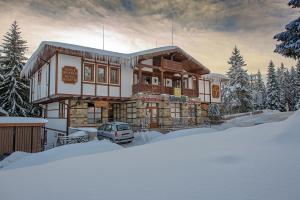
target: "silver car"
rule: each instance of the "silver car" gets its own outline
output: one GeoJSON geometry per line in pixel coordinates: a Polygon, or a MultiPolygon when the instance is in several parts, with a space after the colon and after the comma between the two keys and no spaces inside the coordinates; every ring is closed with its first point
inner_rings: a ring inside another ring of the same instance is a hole
{"type": "Polygon", "coordinates": [[[129,124],[121,122],[107,122],[98,128],[97,133],[98,140],[99,139],[107,138],[116,143],[125,143],[132,142],[134,138],[134,135],[132,130],[129,124]]]}

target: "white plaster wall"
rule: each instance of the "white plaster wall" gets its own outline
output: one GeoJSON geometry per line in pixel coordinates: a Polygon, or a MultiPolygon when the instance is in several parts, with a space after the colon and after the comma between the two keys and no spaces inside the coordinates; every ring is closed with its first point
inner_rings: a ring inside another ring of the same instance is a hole
{"type": "Polygon", "coordinates": [[[83,95],[93,95],[94,97],[95,93],[95,85],[91,84],[83,84],[83,95]]]}
{"type": "Polygon", "coordinates": [[[57,102],[53,102],[55,103],[51,103],[46,106],[48,106],[47,111],[48,109],[47,117],[52,118],[58,118],[59,116],[59,109],[58,111],[59,107],[59,103],[57,102]]]}
{"type": "MultiPolygon", "coordinates": [[[[122,66],[121,69],[121,97],[130,97],[132,94],[133,76],[133,69],[130,67],[126,67],[122,66]]],[[[111,93],[111,90],[110,92],[110,96],[119,96],[119,90],[118,88],[117,93],[111,93]]],[[[113,88],[116,88],[111,86],[110,89],[110,90],[113,88]]],[[[114,91],[117,89],[113,89],[114,91]]]]}
{"type": "Polygon", "coordinates": [[[108,86],[106,85],[97,85],[97,96],[108,96],[108,86]]]}
{"type": "Polygon", "coordinates": [[[199,93],[204,93],[204,81],[202,80],[197,81],[199,82],[199,93]]]}
{"type": "Polygon", "coordinates": [[[144,60],[140,63],[144,64],[153,66],[151,65],[153,65],[153,59],[146,59],[148,60],[144,60]]]}
{"type": "Polygon", "coordinates": [[[41,77],[40,92],[40,98],[44,98],[48,96],[48,64],[45,63],[42,67],[41,70],[41,77]]]}
{"type": "Polygon", "coordinates": [[[81,57],[70,56],[68,55],[58,54],[58,78],[57,76],[58,84],[58,94],[67,94],[80,95],[81,93],[81,57]],[[73,66],[77,68],[78,77],[78,81],[74,84],[67,84],[62,81],[62,68],[65,66],[73,66]]]}
{"type": "MultiPolygon", "coordinates": [[[[109,95],[112,97],[119,97],[119,87],[113,86],[108,86],[110,87],[109,90],[109,95]]],[[[124,98],[124,95],[123,96],[124,98]]]]}
{"type": "Polygon", "coordinates": [[[50,95],[54,95],[55,93],[55,72],[56,68],[55,70],[56,64],[56,60],[55,56],[56,58],[55,54],[50,60],[50,95]]]}

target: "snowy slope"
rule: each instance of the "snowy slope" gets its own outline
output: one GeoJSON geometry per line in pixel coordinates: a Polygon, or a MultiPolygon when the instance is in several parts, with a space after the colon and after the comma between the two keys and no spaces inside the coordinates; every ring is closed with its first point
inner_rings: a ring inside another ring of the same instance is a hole
{"type": "Polygon", "coordinates": [[[11,169],[31,166],[45,164],[51,162],[68,158],[99,153],[120,149],[122,149],[122,147],[116,144],[106,140],[101,141],[93,141],[85,143],[80,144],[71,144],[58,147],[45,151],[37,153],[28,153],[20,152],[16,155],[20,155],[15,161],[11,160],[17,156],[10,157],[9,155],[8,159],[10,159],[10,165],[4,160],[0,163],[0,167],[3,161],[3,170],[7,169],[11,169]],[[19,158],[23,155],[24,158],[21,159],[19,158]]]}
{"type": "Polygon", "coordinates": [[[286,121],[264,124],[251,127],[232,128],[219,132],[207,134],[200,134],[176,138],[150,144],[103,153],[70,158],[42,165],[17,169],[0,171],[0,198],[5,200],[66,199],[76,200],[121,199],[137,199],[142,200],[165,199],[180,200],[184,199],[227,200],[300,200],[300,133],[299,128],[300,110],[286,121]]]}

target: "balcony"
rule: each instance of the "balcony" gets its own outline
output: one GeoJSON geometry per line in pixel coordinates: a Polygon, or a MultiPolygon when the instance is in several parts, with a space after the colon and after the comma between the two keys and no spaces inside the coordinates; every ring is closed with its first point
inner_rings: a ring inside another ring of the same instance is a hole
{"type": "MultiPolygon", "coordinates": [[[[157,85],[145,84],[136,84],[132,86],[132,90],[133,94],[135,94],[139,92],[142,92],[154,94],[166,94],[173,95],[174,93],[174,89],[173,87],[169,87],[157,85]]],[[[190,97],[197,97],[198,95],[197,90],[193,89],[183,89],[182,94],[182,95],[190,97]]]]}

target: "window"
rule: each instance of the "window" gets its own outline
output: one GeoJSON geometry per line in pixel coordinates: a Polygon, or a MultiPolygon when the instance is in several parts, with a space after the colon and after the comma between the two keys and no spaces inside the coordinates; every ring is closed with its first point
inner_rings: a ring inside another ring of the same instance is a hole
{"type": "Polygon", "coordinates": [[[100,66],[98,66],[97,69],[97,82],[101,83],[105,83],[107,82],[106,77],[106,67],[100,66]]]}
{"type": "Polygon", "coordinates": [[[59,118],[65,118],[65,103],[62,101],[63,102],[59,102],[59,118]]]}
{"type": "Polygon", "coordinates": [[[87,123],[90,124],[98,124],[102,123],[102,109],[100,108],[95,107],[94,104],[90,103],[88,105],[88,110],[87,123]]]}
{"type": "Polygon", "coordinates": [[[111,68],[110,71],[110,83],[113,84],[119,84],[119,69],[117,68],[111,68]]]}
{"type": "Polygon", "coordinates": [[[84,81],[89,81],[93,82],[94,80],[94,64],[86,63],[84,65],[84,81]]]}
{"type": "Polygon", "coordinates": [[[144,76],[144,82],[145,84],[149,84],[150,85],[152,81],[152,77],[150,76],[144,76]]]}
{"type": "Polygon", "coordinates": [[[170,104],[171,110],[171,117],[174,118],[180,118],[181,116],[181,104],[179,103],[172,103],[170,104]]]}
{"type": "Polygon", "coordinates": [[[130,126],[127,124],[119,124],[121,125],[117,125],[117,130],[119,131],[130,130],[130,126]]]}

